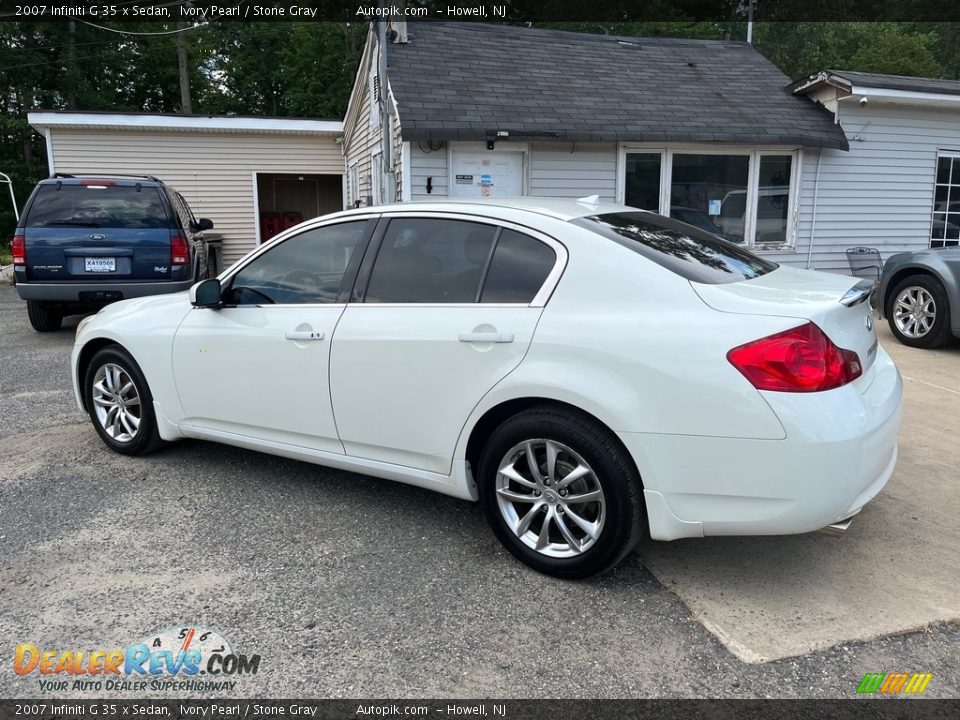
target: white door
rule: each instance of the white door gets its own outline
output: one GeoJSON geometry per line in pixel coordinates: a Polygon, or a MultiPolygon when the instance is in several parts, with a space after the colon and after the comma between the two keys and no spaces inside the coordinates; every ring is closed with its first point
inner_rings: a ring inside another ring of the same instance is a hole
{"type": "Polygon", "coordinates": [[[467,152],[454,149],[451,156],[452,174],[448,194],[452,197],[481,198],[490,197],[498,198],[523,196],[524,153],[517,151],[487,151],[467,152]]]}
{"type": "Polygon", "coordinates": [[[361,220],[305,230],[255,257],[224,283],[225,308],[192,310],[178,329],[173,348],[173,373],[189,425],[331,452],[344,452],[337,435],[329,394],[329,352],[334,330],[346,304],[340,286],[351,281],[362,247],[374,221],[361,220]]]}
{"type": "Polygon", "coordinates": [[[340,436],[347,454],[441,473],[449,473],[456,442],[469,414],[486,393],[520,363],[530,343],[543,306],[535,300],[558,264],[557,252],[550,244],[516,231],[460,219],[403,217],[392,219],[383,236],[362,302],[348,305],[334,335],[331,362],[331,394],[340,436]]]}

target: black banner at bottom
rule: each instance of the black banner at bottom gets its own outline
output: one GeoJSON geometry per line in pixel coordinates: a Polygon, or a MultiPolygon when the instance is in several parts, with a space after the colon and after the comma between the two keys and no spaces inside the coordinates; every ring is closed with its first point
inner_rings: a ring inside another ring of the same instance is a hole
{"type": "Polygon", "coordinates": [[[204,720],[281,718],[285,719],[342,720],[393,718],[478,718],[494,720],[667,720],[814,720],[820,718],[862,720],[928,720],[960,717],[960,700],[886,699],[864,699],[849,700],[425,700],[232,700],[49,700],[0,700],[0,719],[15,718],[26,720],[111,720],[115,718],[186,718],[204,720]]]}

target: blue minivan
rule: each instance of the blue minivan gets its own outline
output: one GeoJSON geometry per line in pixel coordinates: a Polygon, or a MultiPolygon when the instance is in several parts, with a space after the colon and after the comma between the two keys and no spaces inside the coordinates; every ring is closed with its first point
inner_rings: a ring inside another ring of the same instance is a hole
{"type": "Polygon", "coordinates": [[[213,223],[205,218],[196,219],[183,197],[154,176],[83,175],[58,175],[41,181],[28,200],[13,240],[12,247],[16,285],[20,297],[27,301],[28,316],[34,329],[41,332],[59,329],[64,316],[94,311],[114,301],[135,297],[183,291],[205,276],[205,257],[202,232],[213,228],[213,223]]]}

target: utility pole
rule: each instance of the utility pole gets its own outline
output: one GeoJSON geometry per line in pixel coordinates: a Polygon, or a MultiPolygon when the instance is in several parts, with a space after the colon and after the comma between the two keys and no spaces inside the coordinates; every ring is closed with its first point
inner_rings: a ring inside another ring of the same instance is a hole
{"type": "Polygon", "coordinates": [[[76,97],[76,89],[78,82],[78,76],[76,62],[76,21],[71,17],[68,23],[67,71],[67,107],[71,110],[75,110],[77,106],[76,97]]]}
{"type": "Polygon", "coordinates": [[[185,31],[188,27],[188,23],[181,21],[177,21],[177,28],[180,32],[177,33],[177,50],[181,104],[181,112],[184,114],[192,114],[192,106],[190,93],[189,80],[188,55],[185,40],[185,31]]]}

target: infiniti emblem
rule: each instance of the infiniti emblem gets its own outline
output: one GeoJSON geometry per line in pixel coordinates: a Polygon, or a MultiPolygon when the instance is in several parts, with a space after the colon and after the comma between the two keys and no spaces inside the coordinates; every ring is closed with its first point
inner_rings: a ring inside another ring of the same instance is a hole
{"type": "Polygon", "coordinates": [[[868,331],[873,331],[874,324],[871,313],[865,317],[865,326],[868,331]]]}
{"type": "Polygon", "coordinates": [[[550,504],[556,503],[559,499],[557,495],[551,490],[544,490],[544,499],[550,504]]]}

